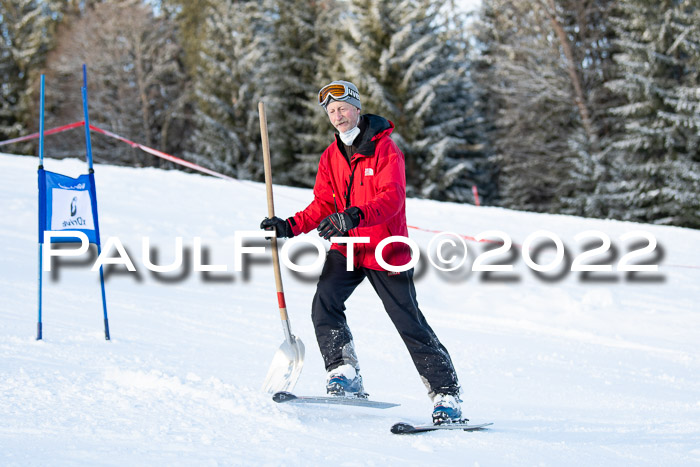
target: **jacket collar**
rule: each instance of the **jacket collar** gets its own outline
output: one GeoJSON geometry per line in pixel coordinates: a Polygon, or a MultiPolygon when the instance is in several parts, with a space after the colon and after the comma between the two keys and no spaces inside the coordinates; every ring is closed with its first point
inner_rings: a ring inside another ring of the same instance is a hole
{"type": "MultiPolygon", "coordinates": [[[[381,137],[390,135],[394,128],[394,124],[390,121],[380,116],[372,114],[365,114],[360,117],[358,125],[360,129],[360,133],[356,138],[353,144],[357,148],[356,155],[369,156],[374,155],[376,143],[381,137]]],[[[339,135],[336,131],[336,141],[340,149],[344,143],[340,139],[339,135]]]]}

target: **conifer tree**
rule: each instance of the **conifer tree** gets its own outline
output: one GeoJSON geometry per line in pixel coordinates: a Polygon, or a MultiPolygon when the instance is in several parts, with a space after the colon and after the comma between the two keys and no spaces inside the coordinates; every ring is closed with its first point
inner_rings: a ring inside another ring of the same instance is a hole
{"type": "Polygon", "coordinates": [[[696,2],[688,1],[664,1],[626,0],[621,3],[621,13],[613,19],[621,52],[615,57],[620,69],[621,78],[609,84],[610,88],[625,99],[624,104],[613,109],[613,114],[625,121],[625,130],[614,143],[613,147],[617,153],[614,159],[615,177],[602,187],[612,216],[630,220],[700,227],[700,158],[698,149],[700,137],[700,83],[699,79],[700,35],[698,29],[700,10],[696,2]]]}
{"type": "Polygon", "coordinates": [[[617,78],[617,69],[612,58],[615,53],[615,32],[608,18],[614,15],[619,3],[615,0],[598,0],[586,2],[562,0],[547,0],[550,23],[557,34],[559,46],[566,63],[572,97],[577,109],[579,127],[569,135],[561,135],[567,138],[570,153],[567,157],[568,169],[561,181],[560,195],[553,207],[556,212],[595,217],[606,217],[605,201],[599,196],[599,187],[613,175],[610,165],[610,154],[611,142],[623,126],[620,120],[611,115],[610,109],[620,104],[621,100],[605,84],[617,78]]]}
{"type": "Polygon", "coordinates": [[[187,70],[194,76],[201,58],[202,40],[205,34],[206,16],[210,9],[210,4],[209,0],[161,0],[161,6],[166,13],[168,17],[173,18],[178,25],[179,35],[179,40],[184,50],[184,60],[187,70]]]}
{"type": "Polygon", "coordinates": [[[608,216],[628,220],[692,226],[700,226],[700,173],[698,169],[698,98],[693,96],[698,92],[698,42],[697,30],[698,8],[690,2],[680,1],[654,2],[631,0],[620,2],[620,10],[612,19],[617,36],[615,60],[618,65],[618,77],[608,83],[608,87],[623,101],[611,110],[612,115],[624,122],[622,130],[615,135],[609,150],[612,170],[612,176],[598,187],[599,197],[606,202],[608,216]]]}
{"type": "MultiPolygon", "coordinates": [[[[40,69],[52,44],[56,25],[61,18],[62,2],[54,0],[47,1],[31,0],[0,0],[0,101],[0,140],[15,137],[26,132],[26,128],[36,128],[36,110],[38,101],[40,69]]],[[[28,151],[31,147],[30,143],[13,148],[17,151],[28,151]]]]}
{"type": "Polygon", "coordinates": [[[566,136],[574,130],[575,112],[569,99],[567,76],[560,63],[561,56],[555,47],[554,38],[541,5],[536,1],[512,2],[501,0],[484,0],[477,36],[485,49],[483,59],[486,64],[475,77],[498,105],[490,107],[494,114],[488,116],[494,129],[489,135],[493,157],[500,167],[499,188],[500,201],[504,206],[530,210],[551,210],[559,194],[558,188],[568,169],[562,156],[568,152],[566,136]]]}
{"type": "Polygon", "coordinates": [[[300,1],[266,0],[259,2],[218,2],[212,0],[203,43],[197,83],[198,110],[196,140],[202,144],[191,156],[203,164],[240,178],[261,180],[263,176],[257,103],[261,101],[265,103],[272,160],[276,183],[311,185],[314,179],[319,157],[323,147],[318,138],[317,125],[319,112],[314,103],[318,87],[317,70],[321,55],[322,36],[318,26],[319,16],[329,11],[334,2],[326,1],[300,1]]]}
{"type": "Polygon", "coordinates": [[[322,87],[334,80],[349,79],[343,68],[343,62],[341,53],[342,45],[347,36],[347,30],[343,26],[343,20],[348,14],[347,6],[344,2],[336,0],[320,0],[316,2],[314,39],[316,50],[314,61],[315,70],[311,81],[313,85],[309,90],[308,101],[311,107],[308,117],[308,133],[301,134],[306,152],[297,153],[296,159],[295,176],[300,184],[310,187],[314,184],[322,151],[332,142],[334,129],[322,107],[318,103],[318,92],[322,87]]]}
{"type": "Polygon", "coordinates": [[[388,1],[366,0],[352,3],[343,23],[349,34],[340,45],[339,68],[344,76],[358,85],[363,96],[363,111],[377,113],[396,123],[395,139],[405,154],[407,163],[407,181],[409,194],[435,198],[463,201],[471,199],[471,185],[474,179],[474,163],[480,156],[475,143],[474,121],[476,117],[469,113],[474,107],[465,68],[466,55],[461,36],[446,27],[446,22],[440,12],[443,2],[427,0],[405,0],[388,1]]]}
{"type": "Polygon", "coordinates": [[[257,99],[260,94],[255,81],[251,78],[260,59],[267,52],[260,45],[264,37],[267,20],[263,14],[264,8],[257,2],[234,2],[211,0],[208,5],[199,62],[196,74],[195,95],[197,104],[194,122],[196,128],[193,137],[198,146],[188,155],[190,160],[225,174],[244,179],[260,179],[263,167],[254,159],[259,146],[259,129],[257,113],[257,99]]]}
{"type": "Polygon", "coordinates": [[[474,70],[475,78],[487,92],[489,115],[489,150],[500,169],[499,192],[501,204],[512,208],[578,214],[593,214],[588,198],[594,191],[598,180],[607,176],[607,169],[601,159],[600,150],[613,123],[605,117],[611,94],[603,85],[610,77],[610,30],[604,18],[614,1],[605,0],[588,2],[543,0],[512,2],[505,0],[485,0],[476,32],[482,52],[480,66],[474,70]]]}
{"type": "MultiPolygon", "coordinates": [[[[186,102],[187,77],[182,64],[182,49],[177,42],[175,25],[164,16],[155,16],[152,7],[138,0],[115,0],[95,4],[73,12],[60,29],[56,48],[48,59],[47,72],[51,84],[47,88],[47,99],[51,104],[47,116],[47,124],[58,125],[82,119],[82,104],[80,98],[80,89],[82,85],[81,64],[87,64],[91,122],[132,140],[166,152],[178,152],[186,136],[188,127],[183,109],[186,102]]],[[[162,165],[161,160],[114,140],[99,137],[92,140],[96,156],[106,161],[136,165],[162,165]]],[[[55,139],[50,147],[60,155],[75,155],[83,152],[84,142],[73,133],[55,139]]]]}
{"type": "Polygon", "coordinates": [[[319,86],[317,82],[317,67],[324,65],[321,53],[323,28],[319,23],[323,18],[323,14],[332,6],[331,2],[301,0],[276,0],[268,5],[274,9],[269,16],[273,17],[264,46],[267,52],[255,70],[254,78],[260,87],[261,96],[267,107],[271,152],[276,170],[275,179],[278,183],[312,185],[317,169],[319,157],[325,146],[316,136],[317,127],[314,122],[318,115],[322,113],[316,103],[316,97],[319,86]],[[307,161],[311,162],[308,167],[302,165],[307,161]]]}

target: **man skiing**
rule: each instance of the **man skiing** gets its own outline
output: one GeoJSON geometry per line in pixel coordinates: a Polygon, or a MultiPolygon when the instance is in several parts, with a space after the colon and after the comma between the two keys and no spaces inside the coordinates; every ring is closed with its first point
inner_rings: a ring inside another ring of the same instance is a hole
{"type": "MultiPolygon", "coordinates": [[[[391,236],[408,236],[405,212],[405,157],[390,136],[395,125],[383,117],[361,113],[360,94],[355,85],[346,81],[334,81],[319,90],[318,102],[324,109],[337,132],[336,137],[321,156],[314,188],[314,200],[303,210],[285,220],[278,217],[266,218],[261,222],[261,229],[276,231],[276,236],[290,238],[317,228],[319,235],[327,240],[334,238],[345,243],[333,243],[324,264],[312,305],[312,319],[327,373],[326,389],[329,395],[366,397],[352,336],[346,321],[345,301],[366,277],[382,301],[385,309],[404,342],[434,404],[433,423],[459,419],[461,415],[458,380],[450,356],[426,321],[417,304],[412,269],[398,273],[384,270],[375,258],[375,247],[384,239],[391,236]],[[354,237],[370,237],[367,243],[347,243],[354,237]],[[352,255],[352,270],[347,270],[348,252],[352,255]]],[[[399,266],[410,262],[410,248],[404,243],[392,242],[383,249],[383,259],[390,264],[399,266]]]]}

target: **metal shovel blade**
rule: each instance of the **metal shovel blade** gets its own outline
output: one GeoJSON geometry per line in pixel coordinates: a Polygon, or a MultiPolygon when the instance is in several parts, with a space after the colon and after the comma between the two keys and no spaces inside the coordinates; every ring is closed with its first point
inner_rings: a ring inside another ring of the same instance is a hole
{"type": "Polygon", "coordinates": [[[270,393],[274,393],[282,391],[291,391],[294,387],[300,375],[303,365],[305,349],[304,345],[299,338],[292,337],[292,341],[284,341],[274,355],[272,362],[262,387],[263,391],[270,393]]]}

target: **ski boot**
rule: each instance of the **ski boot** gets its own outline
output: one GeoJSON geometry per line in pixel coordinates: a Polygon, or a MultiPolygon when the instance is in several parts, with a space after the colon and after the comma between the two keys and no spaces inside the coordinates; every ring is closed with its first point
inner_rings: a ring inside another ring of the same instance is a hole
{"type": "Polygon", "coordinates": [[[355,369],[352,365],[344,364],[328,372],[327,377],[326,389],[328,395],[340,397],[354,397],[367,398],[368,394],[364,392],[362,380],[359,370],[355,369]]]}
{"type": "Polygon", "coordinates": [[[443,394],[437,394],[433,399],[434,407],[432,415],[433,424],[438,425],[444,423],[457,422],[462,421],[460,417],[462,416],[460,404],[461,400],[455,395],[443,394]]]}

